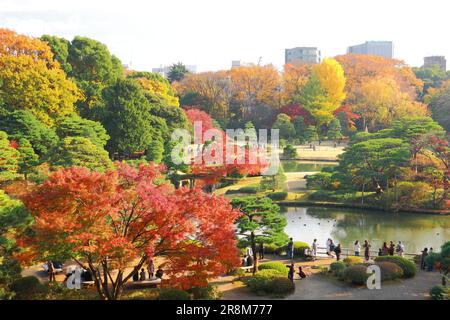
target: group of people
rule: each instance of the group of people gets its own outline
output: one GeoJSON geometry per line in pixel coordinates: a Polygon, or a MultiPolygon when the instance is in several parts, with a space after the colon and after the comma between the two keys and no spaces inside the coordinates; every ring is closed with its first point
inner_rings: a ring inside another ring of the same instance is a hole
{"type": "MultiPolygon", "coordinates": [[[[399,240],[396,246],[393,241],[390,241],[388,246],[387,242],[384,242],[382,248],[379,249],[378,256],[385,256],[390,255],[392,256],[396,254],[399,256],[403,257],[405,248],[402,242],[399,240]]],[[[371,245],[366,239],[361,246],[360,241],[356,240],[353,245],[353,250],[354,256],[361,256],[362,252],[366,261],[370,261],[370,253],[371,245]]],[[[330,257],[336,257],[337,261],[341,260],[342,248],[340,243],[336,245],[331,238],[328,238],[326,242],[326,254],[330,257]]],[[[318,244],[315,238],[311,246],[311,254],[314,260],[316,259],[318,244]]]]}
{"type": "MultiPolygon", "coordinates": [[[[295,267],[294,263],[290,263],[292,264],[285,266],[289,269],[288,272],[288,279],[292,282],[294,282],[295,268],[295,267]]],[[[307,277],[307,275],[303,270],[302,266],[298,266],[298,274],[300,279],[303,279],[307,277]]]]}
{"type": "Polygon", "coordinates": [[[155,268],[153,260],[151,260],[148,264],[147,268],[147,272],[142,268],[140,272],[136,271],[133,275],[133,280],[134,282],[150,280],[157,278],[158,279],[162,279],[164,272],[160,265],[155,274],[155,268]],[[147,278],[147,273],[148,272],[148,276],[147,278]]]}

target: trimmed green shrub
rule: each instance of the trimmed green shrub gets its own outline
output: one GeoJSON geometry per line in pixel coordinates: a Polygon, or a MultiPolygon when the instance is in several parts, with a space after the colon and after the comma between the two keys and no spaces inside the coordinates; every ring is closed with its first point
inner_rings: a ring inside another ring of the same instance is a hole
{"type": "Polygon", "coordinates": [[[346,267],[345,263],[341,261],[337,261],[330,264],[330,272],[334,273],[336,275],[340,272],[344,270],[346,267]]]}
{"type": "Polygon", "coordinates": [[[375,258],[375,262],[381,262],[385,261],[394,263],[398,265],[403,271],[403,277],[406,278],[411,278],[415,276],[416,272],[416,265],[411,261],[403,257],[397,256],[383,256],[375,258]]]}
{"type": "Polygon", "coordinates": [[[250,290],[258,295],[266,295],[271,294],[271,288],[272,280],[279,278],[286,279],[286,274],[274,269],[265,269],[260,271],[254,276],[247,277],[242,280],[248,286],[250,290]]]}
{"type": "Polygon", "coordinates": [[[362,257],[352,256],[348,256],[342,261],[347,265],[351,265],[362,264],[364,261],[362,257]]]}
{"type": "Polygon", "coordinates": [[[240,193],[247,194],[256,194],[259,190],[259,188],[255,186],[245,186],[238,189],[239,194],[240,193]]]}
{"type": "Polygon", "coordinates": [[[221,292],[217,289],[217,286],[209,285],[208,286],[202,287],[192,287],[192,288],[188,290],[188,293],[192,294],[194,299],[197,300],[219,300],[222,296],[221,292]]]}
{"type": "Polygon", "coordinates": [[[287,192],[282,191],[280,192],[275,192],[267,194],[266,196],[271,199],[275,201],[279,201],[284,200],[287,198],[288,194],[287,192]]]}
{"type": "Polygon", "coordinates": [[[189,295],[186,291],[178,289],[162,289],[159,295],[159,300],[189,300],[189,295]]]}
{"type": "Polygon", "coordinates": [[[288,267],[287,269],[286,265],[280,262],[266,262],[268,263],[264,263],[260,264],[258,268],[260,271],[265,270],[276,270],[280,272],[281,274],[285,274],[287,277],[288,271],[288,267]]]}
{"type": "Polygon", "coordinates": [[[273,243],[269,244],[265,244],[264,249],[265,249],[265,253],[268,254],[280,255],[283,253],[284,249],[285,248],[280,247],[277,245],[273,243]]]}
{"type": "Polygon", "coordinates": [[[396,264],[392,262],[385,261],[383,262],[378,262],[376,265],[380,267],[381,273],[381,280],[384,281],[394,280],[397,279],[402,278],[404,273],[402,268],[396,264]]]}
{"type": "Polygon", "coordinates": [[[289,159],[294,159],[298,157],[297,151],[295,147],[291,144],[287,144],[289,145],[286,145],[283,151],[283,157],[289,159]]]}
{"type": "Polygon", "coordinates": [[[430,295],[433,300],[448,300],[450,290],[444,286],[440,285],[438,285],[432,287],[429,292],[430,295]]]}
{"type": "Polygon", "coordinates": [[[40,282],[39,279],[33,276],[26,276],[28,277],[23,277],[16,280],[10,284],[10,290],[16,293],[15,297],[18,299],[21,299],[32,296],[39,293],[43,291],[43,286],[40,282]]]}
{"type": "Polygon", "coordinates": [[[304,257],[305,255],[305,250],[310,248],[308,244],[304,242],[296,241],[294,243],[294,256],[299,257],[304,257]]]}
{"type": "Polygon", "coordinates": [[[283,297],[294,292],[295,290],[295,285],[287,278],[275,278],[271,280],[271,281],[267,286],[265,290],[269,295],[277,297],[283,297]]]}
{"type": "Polygon", "coordinates": [[[342,274],[343,280],[354,284],[359,285],[365,284],[369,276],[367,272],[367,267],[363,265],[354,265],[348,267],[344,270],[342,274]]]}

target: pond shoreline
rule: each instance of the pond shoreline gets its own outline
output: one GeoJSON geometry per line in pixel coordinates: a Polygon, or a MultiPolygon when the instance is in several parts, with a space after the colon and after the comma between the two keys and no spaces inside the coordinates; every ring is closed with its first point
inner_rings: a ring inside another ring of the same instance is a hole
{"type": "Polygon", "coordinates": [[[423,209],[401,209],[397,211],[391,211],[381,207],[366,205],[355,204],[332,202],[308,201],[300,201],[296,200],[294,201],[277,201],[276,203],[281,206],[291,207],[295,206],[306,207],[320,207],[331,208],[354,209],[360,209],[374,211],[380,211],[394,213],[408,213],[423,214],[445,216],[450,216],[450,211],[443,210],[423,209]]]}

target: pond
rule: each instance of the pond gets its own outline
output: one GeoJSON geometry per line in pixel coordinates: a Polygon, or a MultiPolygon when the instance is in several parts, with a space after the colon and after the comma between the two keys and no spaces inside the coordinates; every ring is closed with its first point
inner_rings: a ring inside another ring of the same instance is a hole
{"type": "Polygon", "coordinates": [[[292,160],[283,160],[281,162],[284,172],[288,173],[299,172],[318,172],[327,167],[333,167],[337,165],[337,163],[331,162],[306,161],[292,160]]]}
{"type": "Polygon", "coordinates": [[[374,251],[381,247],[383,241],[403,241],[406,253],[418,253],[425,247],[433,247],[436,252],[444,242],[450,241],[450,216],[441,216],[410,213],[391,213],[372,211],[326,208],[306,207],[283,207],[287,221],[286,233],[296,241],[303,241],[311,244],[316,237],[320,247],[324,247],[326,240],[331,237],[335,243],[341,243],[344,248],[352,248],[354,241],[359,240],[361,244],[366,238],[370,242],[374,251]]]}

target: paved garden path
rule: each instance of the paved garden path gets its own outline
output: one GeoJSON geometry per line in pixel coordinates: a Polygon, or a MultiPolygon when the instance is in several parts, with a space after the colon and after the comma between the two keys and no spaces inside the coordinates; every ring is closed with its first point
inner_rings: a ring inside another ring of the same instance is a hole
{"type": "MultiPolygon", "coordinates": [[[[296,289],[294,293],[285,298],[288,300],[421,300],[430,298],[428,292],[431,287],[440,283],[441,278],[439,272],[431,272],[419,271],[414,278],[382,283],[381,290],[370,290],[365,287],[361,287],[353,286],[317,273],[317,271],[308,268],[312,263],[305,263],[295,264],[304,266],[306,271],[310,273],[306,279],[300,280],[295,280],[296,289]]],[[[223,293],[223,300],[243,300],[260,299],[269,300],[272,298],[266,297],[260,297],[253,294],[240,282],[231,282],[231,278],[222,278],[223,283],[218,283],[220,289],[223,293]]],[[[331,259],[324,259],[315,262],[316,265],[325,265],[330,263],[331,259]]]]}

